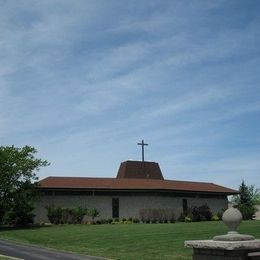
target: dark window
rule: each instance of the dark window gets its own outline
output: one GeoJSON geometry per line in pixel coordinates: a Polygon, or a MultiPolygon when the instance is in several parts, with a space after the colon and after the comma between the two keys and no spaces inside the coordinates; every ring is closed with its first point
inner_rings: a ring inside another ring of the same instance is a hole
{"type": "Polygon", "coordinates": [[[183,199],[183,214],[186,215],[187,215],[188,211],[188,206],[187,199],[183,199]]]}
{"type": "Polygon", "coordinates": [[[119,218],[119,198],[112,198],[112,217],[115,218],[119,218]]]}

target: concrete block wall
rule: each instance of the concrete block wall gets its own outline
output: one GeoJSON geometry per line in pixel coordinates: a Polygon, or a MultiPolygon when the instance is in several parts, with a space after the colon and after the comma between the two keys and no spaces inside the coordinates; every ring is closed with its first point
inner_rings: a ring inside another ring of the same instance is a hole
{"type": "Polygon", "coordinates": [[[162,196],[154,195],[146,196],[142,195],[130,196],[100,196],[68,195],[42,195],[41,200],[36,203],[35,212],[36,215],[35,220],[36,223],[43,222],[48,222],[46,206],[54,205],[52,206],[71,208],[79,206],[85,208],[97,208],[100,212],[100,217],[105,219],[112,218],[112,198],[119,198],[119,218],[140,218],[139,211],[146,208],[166,209],[173,209],[175,213],[176,219],[182,212],[182,203],[183,199],[187,199],[188,207],[199,206],[206,204],[208,205],[213,213],[217,213],[228,206],[227,198],[196,198],[184,197],[162,196]]]}

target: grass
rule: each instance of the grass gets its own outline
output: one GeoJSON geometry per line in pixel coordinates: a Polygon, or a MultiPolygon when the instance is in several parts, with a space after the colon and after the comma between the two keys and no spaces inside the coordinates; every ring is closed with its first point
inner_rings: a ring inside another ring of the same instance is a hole
{"type": "MultiPolygon", "coordinates": [[[[106,257],[112,259],[156,259],[176,260],[187,259],[191,259],[192,251],[191,249],[184,248],[184,240],[209,239],[216,235],[224,234],[228,231],[222,222],[199,222],[197,223],[154,224],[127,224],[105,225],[65,225],[27,229],[5,230],[0,230],[0,238],[8,239],[33,244],[91,255],[106,257]]],[[[260,238],[260,221],[245,221],[241,224],[240,233],[250,234],[260,238]]]]}

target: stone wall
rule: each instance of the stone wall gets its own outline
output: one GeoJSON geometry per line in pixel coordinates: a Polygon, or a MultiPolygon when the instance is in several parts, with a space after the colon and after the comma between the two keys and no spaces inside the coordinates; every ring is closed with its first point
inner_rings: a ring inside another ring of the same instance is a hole
{"type": "Polygon", "coordinates": [[[188,207],[199,206],[206,204],[208,205],[213,213],[216,213],[224,208],[227,208],[227,200],[225,197],[207,198],[208,197],[202,198],[197,196],[192,197],[188,197],[160,195],[138,195],[125,196],[116,196],[108,195],[104,196],[78,195],[42,195],[41,200],[36,203],[35,214],[36,214],[35,221],[36,223],[43,222],[48,222],[47,213],[45,207],[50,205],[69,208],[77,207],[79,206],[85,208],[97,208],[100,212],[100,218],[106,218],[104,219],[112,218],[112,198],[119,198],[119,218],[140,218],[139,211],[146,208],[169,209],[174,209],[176,219],[182,212],[182,207],[183,199],[187,199],[188,207]]]}

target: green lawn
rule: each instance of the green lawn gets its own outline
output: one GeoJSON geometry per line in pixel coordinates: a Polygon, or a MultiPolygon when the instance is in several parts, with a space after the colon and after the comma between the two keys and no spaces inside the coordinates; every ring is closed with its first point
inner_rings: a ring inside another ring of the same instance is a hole
{"type": "MultiPolygon", "coordinates": [[[[196,239],[209,239],[216,235],[224,234],[228,231],[222,222],[202,222],[198,223],[186,223],[164,224],[132,224],[100,225],[65,225],[30,229],[10,230],[0,230],[0,238],[16,240],[26,243],[36,244],[49,247],[91,255],[102,256],[113,259],[169,259],[191,259],[192,250],[184,248],[184,241],[196,239]]],[[[240,233],[250,234],[260,238],[260,221],[244,221],[240,228],[240,233]]]]}

